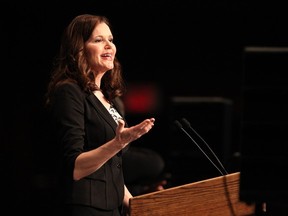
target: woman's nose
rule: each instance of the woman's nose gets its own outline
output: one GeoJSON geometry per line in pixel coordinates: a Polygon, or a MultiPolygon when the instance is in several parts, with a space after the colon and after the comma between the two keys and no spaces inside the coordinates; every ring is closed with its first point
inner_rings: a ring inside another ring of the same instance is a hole
{"type": "Polygon", "coordinates": [[[107,42],[105,46],[106,50],[107,49],[111,48],[111,43],[107,42]]]}

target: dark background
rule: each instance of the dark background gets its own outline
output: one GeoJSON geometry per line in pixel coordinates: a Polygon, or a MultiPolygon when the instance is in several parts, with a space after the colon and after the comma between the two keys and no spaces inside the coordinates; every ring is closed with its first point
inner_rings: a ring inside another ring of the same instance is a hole
{"type": "MultiPolygon", "coordinates": [[[[118,50],[118,57],[122,63],[124,75],[130,89],[144,97],[152,96],[156,105],[144,110],[135,109],[128,106],[127,117],[132,125],[147,116],[156,116],[156,124],[154,130],[141,140],[139,144],[155,149],[166,159],[168,172],[172,173],[172,178],[167,187],[178,185],[219,175],[216,170],[185,135],[173,127],[173,120],[186,117],[222,159],[230,172],[240,170],[242,132],[241,131],[243,109],[241,104],[247,97],[242,94],[247,92],[242,77],[250,67],[247,63],[245,47],[288,47],[288,32],[287,27],[288,15],[284,4],[276,1],[265,2],[259,1],[178,1],[165,0],[145,1],[94,1],[56,1],[4,1],[1,5],[1,39],[4,50],[2,54],[1,93],[2,97],[1,114],[1,152],[2,184],[4,192],[5,206],[12,211],[23,210],[40,209],[49,199],[41,193],[47,189],[46,181],[42,180],[41,173],[48,164],[50,159],[45,158],[45,150],[51,151],[42,130],[45,130],[45,118],[43,118],[43,101],[52,61],[58,49],[60,36],[63,29],[74,16],[83,13],[104,14],[111,20],[115,40],[118,50]],[[184,96],[184,102],[174,101],[184,96]]],[[[269,89],[253,96],[264,98],[265,103],[256,107],[255,112],[276,101],[266,96],[269,89]]],[[[282,97],[277,97],[277,91],[273,88],[272,98],[286,99],[286,83],[281,83],[282,97]]],[[[262,77],[262,63],[272,59],[268,58],[256,62],[259,66],[256,79],[262,77]]],[[[265,77],[273,77],[279,74],[272,68],[265,70],[265,77]]],[[[261,147],[257,146],[252,151],[261,152],[261,147]]],[[[285,79],[285,73],[281,73],[280,80],[285,79]]],[[[279,131],[285,133],[286,127],[281,127],[279,131]]],[[[282,113],[286,113],[285,109],[280,109],[282,113]]],[[[277,104],[284,107],[286,103],[277,104]]]]}

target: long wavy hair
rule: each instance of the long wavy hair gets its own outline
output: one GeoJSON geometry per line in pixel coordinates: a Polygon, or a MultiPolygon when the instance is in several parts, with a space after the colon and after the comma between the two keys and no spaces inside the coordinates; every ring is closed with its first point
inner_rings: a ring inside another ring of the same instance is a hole
{"type": "MultiPolygon", "coordinates": [[[[50,82],[48,83],[48,87],[46,95],[46,105],[49,105],[54,92],[58,85],[65,82],[73,82],[78,84],[83,91],[88,92],[92,92],[96,90],[100,90],[94,81],[94,75],[90,68],[86,59],[84,48],[84,44],[90,37],[95,27],[99,24],[105,22],[111,29],[111,25],[107,17],[88,14],[81,14],[83,15],[76,16],[65,29],[63,33],[58,55],[54,59],[50,82]]],[[[125,90],[125,87],[122,75],[122,71],[121,64],[115,56],[114,63],[114,68],[106,72],[102,78],[101,83],[101,89],[104,95],[110,100],[112,100],[116,97],[122,96],[125,90]]]]}

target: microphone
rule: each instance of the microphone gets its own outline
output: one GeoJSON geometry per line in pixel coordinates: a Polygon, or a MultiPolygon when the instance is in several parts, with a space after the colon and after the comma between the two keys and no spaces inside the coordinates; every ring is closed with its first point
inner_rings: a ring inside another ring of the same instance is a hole
{"type": "MultiPolygon", "coordinates": [[[[186,134],[199,149],[206,157],[212,164],[220,173],[223,177],[226,174],[228,174],[228,173],[225,169],[222,164],[217,157],[210,147],[209,146],[209,150],[213,153],[214,157],[218,160],[218,162],[221,166],[225,173],[225,174],[224,174],[221,170],[206,153],[192,137],[183,127],[181,123],[177,120],[174,121],[174,122],[177,127],[186,134]]],[[[186,120],[181,119],[186,125],[187,123],[189,124],[185,126],[187,126],[191,124],[186,120]]],[[[203,140],[206,145],[208,146],[208,145],[196,132],[196,136],[197,134],[201,140],[203,140]]],[[[194,132],[194,130],[191,126],[189,127],[190,129],[192,128],[194,132]]]]}
{"type": "Polygon", "coordinates": [[[225,173],[225,174],[229,174],[228,173],[223,165],[215,153],[204,139],[197,133],[195,129],[194,130],[190,123],[186,118],[182,118],[182,122],[198,136],[206,146],[212,154],[217,161],[218,163],[221,167],[225,173]]]}

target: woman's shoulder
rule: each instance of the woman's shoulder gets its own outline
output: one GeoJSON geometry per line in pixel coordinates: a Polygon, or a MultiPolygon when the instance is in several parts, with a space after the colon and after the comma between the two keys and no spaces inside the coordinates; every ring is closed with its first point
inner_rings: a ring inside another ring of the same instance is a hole
{"type": "Polygon", "coordinates": [[[74,81],[69,80],[65,80],[63,81],[58,83],[56,87],[56,92],[67,91],[67,90],[74,91],[82,91],[79,85],[74,81]]]}
{"type": "Polygon", "coordinates": [[[80,98],[85,98],[86,96],[86,94],[76,82],[67,81],[63,81],[57,85],[55,89],[55,93],[54,96],[56,97],[75,98],[73,99],[77,98],[83,100],[80,98]]]}
{"type": "Polygon", "coordinates": [[[67,80],[63,80],[56,85],[58,89],[59,88],[80,88],[80,87],[77,83],[76,81],[69,79],[65,79],[67,80]]]}

